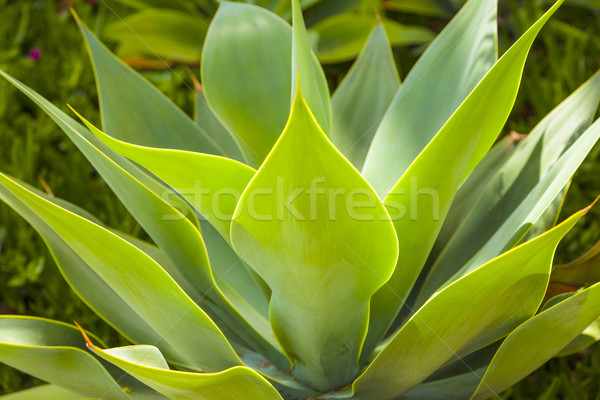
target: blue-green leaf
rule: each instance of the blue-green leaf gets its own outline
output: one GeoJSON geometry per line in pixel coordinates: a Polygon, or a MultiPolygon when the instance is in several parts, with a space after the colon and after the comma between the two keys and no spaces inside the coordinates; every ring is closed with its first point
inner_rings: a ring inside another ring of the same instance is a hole
{"type": "Polygon", "coordinates": [[[400,85],[400,82],[388,39],[382,25],[380,23],[372,29],[368,40],[356,61],[333,95],[332,100],[332,129],[331,140],[336,146],[357,169],[361,169],[369,147],[378,125],[400,85]]]}
{"type": "Polygon", "coordinates": [[[420,383],[447,362],[489,345],[507,334],[536,313],[544,296],[550,273],[553,255],[558,243],[587,210],[583,210],[543,235],[495,258],[483,266],[450,285],[433,297],[400,328],[364,372],[353,384],[354,398],[364,400],[377,398],[383,400],[396,399],[420,383]]]}
{"type": "Polygon", "coordinates": [[[411,164],[489,70],[496,60],[496,0],[470,0],[432,43],[407,76],[392,102],[376,133],[364,165],[363,174],[383,199],[411,164]]]}

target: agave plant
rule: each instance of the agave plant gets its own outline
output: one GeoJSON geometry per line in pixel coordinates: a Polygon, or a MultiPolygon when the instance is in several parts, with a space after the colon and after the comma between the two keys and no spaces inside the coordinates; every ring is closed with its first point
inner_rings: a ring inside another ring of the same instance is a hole
{"type": "Polygon", "coordinates": [[[208,30],[200,69],[204,93],[197,96],[195,122],[103,46],[80,22],[95,71],[102,118],[102,131],[80,116],[83,125],[6,73],[1,74],[44,110],[80,149],[152,239],[152,244],[111,229],[83,210],[0,173],[0,198],[28,220],[45,240],[66,280],[85,303],[134,345],[108,349],[96,336],[64,323],[31,317],[5,316],[0,317],[0,361],[46,381],[50,384],[5,397],[23,399],[309,399],[483,399],[495,396],[556,355],[576,351],[589,344],[600,315],[600,284],[568,272],[578,271],[593,278],[595,251],[573,269],[563,266],[556,277],[578,283],[568,290],[552,285],[552,297],[545,302],[555,247],[587,209],[556,225],[557,213],[572,175],[600,136],[600,120],[592,124],[600,98],[600,74],[596,74],[539,123],[525,139],[514,134],[497,141],[515,100],[527,54],[536,35],[563,1],[556,2],[501,58],[497,59],[496,0],[470,0],[431,44],[401,85],[382,24],[375,25],[356,62],[331,97],[322,69],[310,48],[298,1],[293,0],[293,26],[267,10],[250,4],[222,2],[208,30]]]}

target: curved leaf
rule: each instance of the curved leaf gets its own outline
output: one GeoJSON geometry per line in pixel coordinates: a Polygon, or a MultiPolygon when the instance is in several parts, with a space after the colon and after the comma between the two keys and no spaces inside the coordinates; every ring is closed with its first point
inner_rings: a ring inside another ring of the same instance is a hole
{"type": "Polygon", "coordinates": [[[14,316],[0,316],[0,362],[73,392],[86,397],[95,397],[111,400],[129,400],[128,396],[106,370],[101,363],[85,350],[85,344],[76,328],[66,324],[38,318],[14,316]]]}
{"type": "MultiPolygon", "coordinates": [[[[460,222],[452,227],[442,229],[442,233],[432,251],[429,262],[433,262],[421,292],[419,304],[425,301],[427,297],[454,275],[460,267],[467,263],[500,228],[509,217],[544,178],[554,164],[558,162],[564,153],[591,125],[600,100],[600,73],[597,73],[542,120],[520,144],[508,160],[476,190],[480,193],[476,202],[470,206],[468,212],[460,214],[460,222]]],[[[555,220],[557,214],[555,209],[550,219],[555,220]]],[[[556,196],[559,206],[562,201],[562,196],[556,196]]],[[[539,208],[545,209],[549,203],[543,203],[539,208]]],[[[455,205],[450,208],[449,214],[455,212],[455,205]]],[[[513,225],[513,230],[517,232],[518,226],[513,225]]],[[[462,207],[456,199],[457,207],[462,207]]]]}
{"type": "Polygon", "coordinates": [[[388,215],[376,195],[360,175],[335,149],[318,126],[297,88],[297,95],[288,124],[274,148],[244,192],[237,207],[231,233],[233,247],[267,283],[273,290],[270,309],[271,323],[277,339],[294,363],[293,373],[302,381],[319,390],[330,390],[349,382],[358,370],[357,358],[367,327],[369,299],[391,274],[396,258],[396,237],[388,215]],[[309,148],[310,152],[300,151],[309,148]]]}
{"type": "Polygon", "coordinates": [[[66,242],[77,255],[95,270],[98,275],[170,345],[180,354],[185,355],[187,364],[210,372],[241,364],[239,359],[219,329],[211,320],[179,287],[173,280],[154,260],[137,248],[107,230],[44,199],[29,191],[3,174],[0,174],[0,183],[20,199],[66,242]],[[169,304],[169,309],[165,308],[164,304],[169,304]]]}
{"type": "Polygon", "coordinates": [[[165,182],[185,199],[214,226],[221,235],[229,242],[231,220],[240,196],[256,172],[254,169],[236,161],[227,158],[205,154],[186,151],[146,147],[139,146],[115,139],[96,128],[80,116],[83,122],[93,134],[107,146],[122,155],[141,165],[165,182]]]}
{"type": "Polygon", "coordinates": [[[600,120],[598,120],[583,133],[560,157],[552,166],[539,182],[498,229],[473,257],[448,281],[450,281],[476,268],[488,259],[499,253],[504,249],[509,248],[518,243],[531,226],[537,221],[544,212],[546,207],[550,204],[563,189],[587,155],[600,138],[600,120]]]}
{"type": "Polygon", "coordinates": [[[332,129],[331,140],[336,146],[357,169],[362,168],[367,151],[379,122],[387,109],[395,93],[400,86],[400,82],[388,39],[382,25],[378,24],[372,30],[366,44],[358,58],[344,79],[333,94],[332,101],[332,129]]]}
{"type": "MultiPolygon", "coordinates": [[[[60,271],[69,285],[82,300],[96,313],[128,339],[135,343],[152,343],[161,348],[170,360],[181,363],[185,363],[185,358],[180,355],[171,347],[161,339],[160,335],[149,325],[95,272],[93,268],[74,252],[66,242],[18,197],[0,184],[0,199],[11,207],[30,223],[42,237],[49,249],[60,271]]],[[[66,207],[65,202],[59,204],[55,199],[48,199],[44,194],[20,182],[18,183],[40,196],[61,206],[66,207]]],[[[71,204],[70,211],[74,212],[81,211],[74,209],[71,204]]]]}
{"type": "Polygon", "coordinates": [[[41,385],[33,388],[20,391],[0,396],[0,400],[37,400],[41,399],[48,400],[89,400],[87,396],[83,396],[74,392],[67,390],[55,385],[41,385]]]}
{"type": "MultiPolygon", "coordinates": [[[[228,241],[231,218],[239,197],[255,171],[243,164],[226,158],[177,150],[161,149],[137,146],[117,140],[103,133],[82,118],[87,127],[106,145],[145,167],[172,187],[197,210],[208,218],[218,232],[228,241]],[[183,164],[187,173],[182,173],[180,169],[183,164]]],[[[212,302],[207,302],[209,307],[236,330],[246,333],[245,339],[262,351],[269,355],[271,359],[286,370],[287,362],[281,353],[266,320],[254,311],[245,306],[244,302],[236,301],[236,305],[244,307],[244,314],[232,306],[220,289],[220,282],[216,282],[207,260],[204,270],[192,271],[195,265],[197,269],[200,264],[191,257],[189,262],[180,259],[187,254],[201,256],[205,246],[202,238],[197,230],[187,231],[176,225],[183,223],[191,224],[184,219],[163,221],[166,213],[154,216],[155,220],[171,229],[180,229],[174,233],[165,230],[175,242],[165,249],[168,255],[173,250],[187,269],[181,268],[182,273],[190,282],[219,308],[213,307],[212,302]]],[[[238,260],[234,260],[233,264],[224,266],[229,270],[237,264],[238,260]]],[[[230,297],[237,294],[228,290],[230,297]]]]}
{"type": "Polygon", "coordinates": [[[590,324],[600,316],[600,284],[597,284],[574,295],[528,320],[512,332],[505,340],[496,354],[476,392],[470,399],[485,399],[511,386],[538,368],[562,349],[590,324]]]}
{"type": "Polygon", "coordinates": [[[252,5],[222,1],[218,11],[210,25],[204,46],[202,61],[202,78],[207,102],[222,122],[234,135],[249,165],[256,167],[260,165],[283,130],[289,111],[291,92],[291,54],[292,35],[290,26],[283,20],[266,10],[252,5]]]}
{"type": "Polygon", "coordinates": [[[381,198],[385,197],[414,160],[451,116],[492,66],[496,59],[496,0],[470,0],[433,42],[409,73],[393,100],[376,133],[364,165],[363,174],[375,189],[381,198]]]}
{"type": "Polygon", "coordinates": [[[595,343],[600,340],[600,319],[597,319],[584,330],[555,355],[555,357],[561,357],[577,353],[589,347],[595,343]]]}
{"type": "Polygon", "coordinates": [[[558,243],[587,210],[582,210],[555,228],[541,236],[499,256],[483,266],[453,283],[435,295],[397,332],[360,377],[353,383],[354,399],[395,399],[420,383],[448,361],[489,345],[509,333],[520,324],[535,314],[543,298],[550,273],[553,255],[558,243]]]}
{"type": "Polygon", "coordinates": [[[234,367],[218,373],[195,373],[170,370],[160,351],[152,346],[133,346],[108,349],[101,349],[88,342],[88,346],[95,354],[118,367],[169,398],[175,400],[236,400],[240,399],[257,400],[283,400],[277,391],[260,375],[247,367],[234,367]]]}
{"type": "Polygon", "coordinates": [[[113,137],[146,146],[182,149],[214,154],[222,154],[222,149],[183,112],[138,73],[123,63],[110,52],[81,22],[77,20],[86,42],[96,77],[99,96],[103,129],[113,137]]]}
{"type": "MultiPolygon", "coordinates": [[[[462,183],[493,145],[509,115],[515,100],[527,54],[538,32],[563,1],[559,1],[537,21],[502,57],[490,70],[411,165],[384,200],[394,222],[394,226],[399,238],[399,263],[387,284],[378,291],[372,300],[369,336],[365,348],[365,357],[372,350],[386,332],[400,310],[417,277],[424,266],[457,191],[462,183]]],[[[472,0],[462,12],[469,11],[475,4],[472,0]]]]}

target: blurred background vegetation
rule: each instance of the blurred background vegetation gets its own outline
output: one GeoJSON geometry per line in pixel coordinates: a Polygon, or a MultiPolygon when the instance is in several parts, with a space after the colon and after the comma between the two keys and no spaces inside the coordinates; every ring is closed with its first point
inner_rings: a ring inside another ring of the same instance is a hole
{"type": "MultiPolygon", "coordinates": [[[[102,38],[105,26],[131,13],[132,9],[115,0],[0,0],[0,67],[27,84],[65,111],[69,103],[94,123],[100,122],[93,74],[78,29],[69,12],[71,6],[102,38]]],[[[144,236],[140,228],[85,159],[47,116],[5,82],[0,80],[0,170],[32,184],[43,190],[82,206],[108,225],[133,235],[144,236]]],[[[568,0],[541,33],[529,57],[517,102],[504,132],[528,133],[542,117],[600,68],[600,0],[568,0]]],[[[84,305],[64,282],[43,242],[33,229],[6,206],[0,204],[0,313],[36,315],[70,322],[77,319],[111,345],[121,344],[115,332],[84,305]]],[[[502,396],[507,399],[600,399],[600,344],[571,357],[553,360],[502,396]]],[[[500,52],[504,52],[549,5],[550,0],[500,0],[499,19],[500,52]]],[[[591,203],[600,193],[600,146],[596,146],[575,176],[566,199],[561,218],[591,203]]],[[[146,77],[187,112],[191,113],[193,102],[193,83],[184,66],[176,63],[167,68],[142,70],[146,77]]],[[[560,246],[556,258],[557,263],[569,261],[582,254],[600,239],[600,206],[597,206],[569,235],[560,246]]],[[[459,6],[460,0],[430,1],[445,6],[449,13],[431,16],[409,14],[396,11],[387,12],[389,18],[407,24],[424,26],[437,33],[459,6]]],[[[36,380],[0,365],[0,394],[37,384],[36,380]]],[[[423,50],[423,46],[397,48],[394,53],[403,78],[423,50]]],[[[350,65],[346,62],[325,66],[333,89],[350,65]]],[[[135,0],[121,1],[135,5],[135,0]]]]}

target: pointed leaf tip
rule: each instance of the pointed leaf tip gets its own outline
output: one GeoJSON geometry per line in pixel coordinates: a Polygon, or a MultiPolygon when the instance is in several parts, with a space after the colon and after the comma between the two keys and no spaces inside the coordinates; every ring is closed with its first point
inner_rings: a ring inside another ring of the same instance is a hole
{"type": "Polygon", "coordinates": [[[600,198],[600,196],[597,196],[594,201],[589,205],[580,211],[583,211],[581,212],[586,213],[590,211],[593,206],[597,203],[600,198]]]}
{"type": "Polygon", "coordinates": [[[91,340],[85,331],[77,322],[78,321],[73,321],[74,323],[80,331],[86,343],[86,345],[89,349],[93,349],[96,348],[96,347],[91,340]]]}

